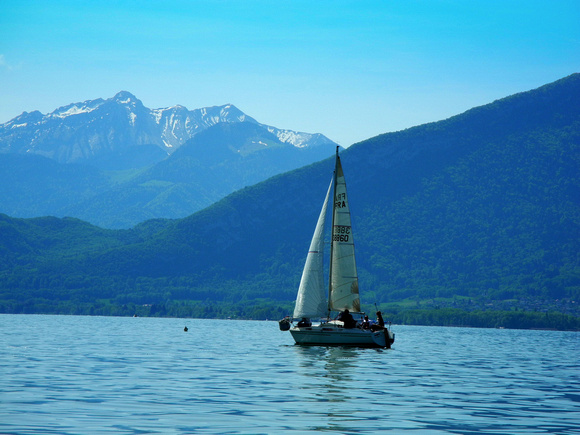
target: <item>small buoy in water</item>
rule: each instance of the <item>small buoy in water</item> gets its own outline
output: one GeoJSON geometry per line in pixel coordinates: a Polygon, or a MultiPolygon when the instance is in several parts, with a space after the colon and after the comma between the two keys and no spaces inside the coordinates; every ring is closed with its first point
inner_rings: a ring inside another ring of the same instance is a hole
{"type": "Polygon", "coordinates": [[[184,327],[184,332],[187,332],[188,330],[187,326],[184,327]]]}

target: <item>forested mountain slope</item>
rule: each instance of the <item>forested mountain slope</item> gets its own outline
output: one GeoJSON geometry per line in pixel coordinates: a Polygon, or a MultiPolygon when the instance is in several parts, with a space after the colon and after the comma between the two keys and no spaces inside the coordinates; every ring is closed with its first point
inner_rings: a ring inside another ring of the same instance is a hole
{"type": "MultiPolygon", "coordinates": [[[[372,138],[349,148],[341,154],[349,190],[363,304],[382,303],[410,298],[422,301],[437,297],[464,298],[487,303],[505,300],[530,300],[533,304],[564,299],[570,304],[580,296],[580,75],[576,74],[552,84],[494,102],[446,120],[372,138]]],[[[259,298],[286,306],[294,299],[308,245],[332,171],[331,158],[238,191],[213,206],[182,220],[150,222],[83,251],[67,249],[56,232],[53,246],[63,246],[47,259],[43,245],[25,251],[25,245],[3,246],[3,270],[0,279],[6,310],[16,306],[24,297],[33,300],[29,284],[23,285],[23,280],[48,280],[49,284],[35,283],[34,297],[47,298],[55,288],[63,298],[67,291],[84,301],[106,298],[120,304],[167,303],[171,301],[197,301],[206,308],[218,303],[256,305],[259,298]]],[[[16,241],[23,232],[7,217],[2,224],[12,230],[16,241]]],[[[90,242],[95,237],[90,231],[83,235],[90,242]]],[[[78,234],[73,245],[78,248],[78,234]]]]}

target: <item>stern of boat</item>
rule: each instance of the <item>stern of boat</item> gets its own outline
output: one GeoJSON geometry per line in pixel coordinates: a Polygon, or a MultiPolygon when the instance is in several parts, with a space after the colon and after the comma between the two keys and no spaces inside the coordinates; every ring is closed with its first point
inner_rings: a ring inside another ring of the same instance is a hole
{"type": "Polygon", "coordinates": [[[279,321],[279,329],[282,331],[289,331],[291,327],[291,321],[289,317],[285,317],[279,321]]]}

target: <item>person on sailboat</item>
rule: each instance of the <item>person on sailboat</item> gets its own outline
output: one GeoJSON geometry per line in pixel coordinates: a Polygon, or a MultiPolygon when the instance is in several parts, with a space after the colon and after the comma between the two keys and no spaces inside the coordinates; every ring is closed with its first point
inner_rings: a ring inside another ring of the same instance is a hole
{"type": "Polygon", "coordinates": [[[366,315],[365,314],[364,319],[361,325],[362,329],[370,329],[370,323],[368,315],[366,315]]]}
{"type": "Polygon", "coordinates": [[[376,313],[377,317],[377,323],[373,323],[371,326],[371,329],[373,332],[386,329],[385,328],[385,326],[384,319],[383,319],[381,311],[377,311],[376,313]]]}
{"type": "Polygon", "coordinates": [[[348,309],[345,309],[344,311],[340,313],[337,319],[338,320],[343,321],[344,325],[344,328],[350,329],[356,327],[356,322],[353,317],[350,313],[348,309]]]}
{"type": "Polygon", "coordinates": [[[377,317],[377,320],[379,324],[379,326],[384,327],[385,323],[384,324],[384,319],[383,319],[381,311],[377,311],[376,313],[377,317]]]}
{"type": "Polygon", "coordinates": [[[304,317],[298,322],[297,326],[300,327],[308,327],[312,326],[312,324],[310,320],[308,318],[304,317]]]}

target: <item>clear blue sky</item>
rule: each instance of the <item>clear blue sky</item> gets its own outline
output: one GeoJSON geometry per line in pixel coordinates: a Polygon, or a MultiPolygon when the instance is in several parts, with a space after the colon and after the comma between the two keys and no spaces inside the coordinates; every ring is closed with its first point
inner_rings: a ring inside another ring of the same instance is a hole
{"type": "Polygon", "coordinates": [[[505,96],[531,89],[580,71],[580,0],[455,0],[405,0],[357,1],[325,0],[156,1],[4,0],[0,2],[0,124],[26,111],[39,110],[45,114],[71,102],[110,97],[122,89],[134,93],[147,107],[158,108],[181,104],[191,109],[231,103],[260,122],[293,130],[322,133],[344,146],[380,134],[442,119],[505,96]]]}

